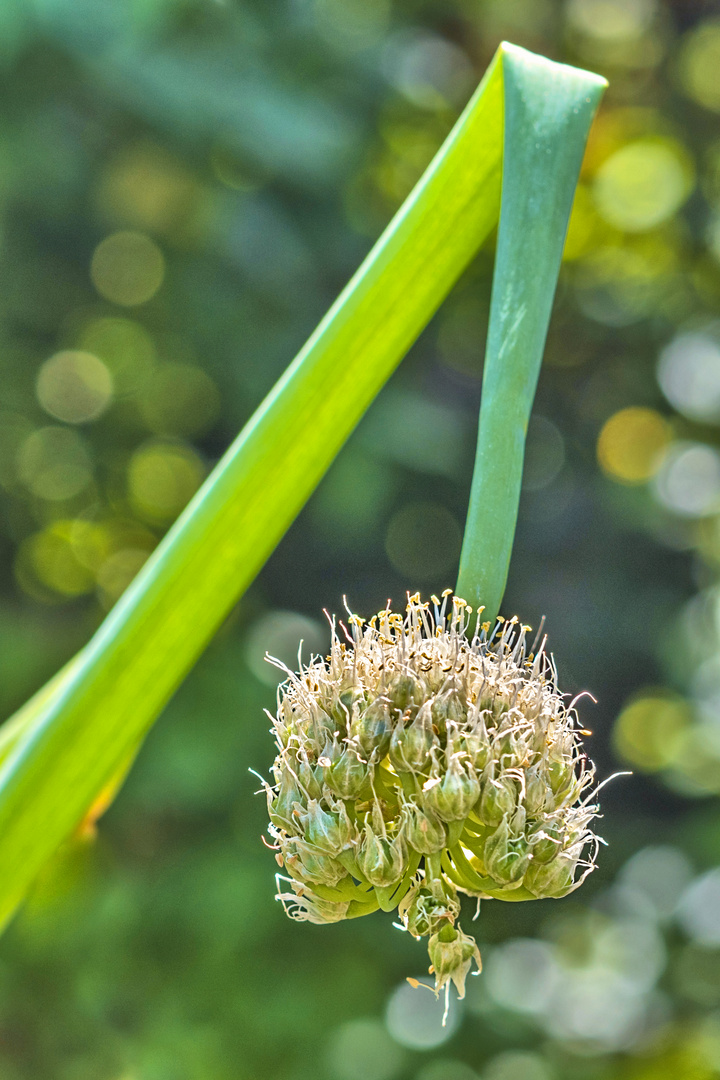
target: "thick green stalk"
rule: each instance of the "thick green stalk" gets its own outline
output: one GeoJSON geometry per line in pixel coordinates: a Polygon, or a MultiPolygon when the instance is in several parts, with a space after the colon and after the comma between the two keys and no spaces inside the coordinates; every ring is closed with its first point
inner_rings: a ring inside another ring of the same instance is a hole
{"type": "Polygon", "coordinates": [[[27,736],[14,743],[0,767],[0,927],[8,919],[40,868],[126,761],[195,660],[289,527],[361,416],[495,225],[499,210],[502,148],[502,70],[498,57],[424,176],[293,363],[251,420],[49,699],[32,710],[27,736]]]}
{"type": "Polygon", "coordinates": [[[607,82],[599,76],[550,61],[518,48],[506,45],[502,54],[505,95],[504,153],[502,198],[482,392],[477,452],[456,592],[476,607],[484,605],[486,618],[495,621],[505,589],[519,506],[526,435],[545,342],[571,207],[589,128],[607,82]]]}

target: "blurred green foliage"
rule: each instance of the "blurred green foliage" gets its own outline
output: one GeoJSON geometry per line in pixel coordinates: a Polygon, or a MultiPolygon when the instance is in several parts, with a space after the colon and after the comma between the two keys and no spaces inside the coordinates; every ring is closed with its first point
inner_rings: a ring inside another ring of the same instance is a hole
{"type": "Polygon", "coordinates": [[[525,488],[506,608],[536,626],[545,613],[564,690],[592,689],[600,704],[580,704],[601,775],[629,764],[637,774],[604,789],[606,852],[582,891],[559,903],[485,904],[477,928],[487,967],[443,1033],[432,997],[401,983],[407,970],[423,971],[422,948],[378,916],[326,928],[291,924],[273,899],[273,856],[261,844],[266,812],[249,767],[265,772],[273,753],[262,710],[274,703],[274,671],[261,660],[266,649],[291,662],[302,637],[308,650],[324,647],[323,607],[340,610],[343,593],[366,616],[409,589],[438,590],[453,584],[471,472],[493,252],[482,253],[353,437],[313,500],[153,733],[108,816],[59,856],[0,945],[0,1077],[4,1080],[608,1080],[710,1079],[720,1074],[720,261],[720,26],[712,3],[642,0],[6,0],[0,7],[0,553],[0,695],[8,714],[85,641],[333,299],[435,151],[502,38],[607,75],[611,85],[592,137],[576,203],[529,443],[525,488]]]}

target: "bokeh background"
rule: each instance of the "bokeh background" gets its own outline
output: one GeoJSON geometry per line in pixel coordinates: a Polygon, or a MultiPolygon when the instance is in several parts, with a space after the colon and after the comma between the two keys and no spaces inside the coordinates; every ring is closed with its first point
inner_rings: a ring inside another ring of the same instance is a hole
{"type": "Polygon", "coordinates": [[[274,856],[263,847],[264,801],[249,767],[265,773],[274,754],[263,709],[274,705],[275,672],[262,660],[266,649],[292,662],[300,637],[314,651],[327,643],[322,607],[339,610],[343,595],[365,617],[415,588],[437,592],[454,582],[471,473],[493,250],[483,251],[354,434],[314,498],[157,725],[99,832],[66,846],[0,943],[0,1079],[11,1080],[704,1080],[720,1076],[720,276],[720,23],[714,3],[683,0],[3,0],[0,10],[0,699],[7,716],[84,643],[306,337],[426,166],[503,38],[607,75],[611,85],[592,135],[574,212],[529,442],[521,515],[505,610],[535,625],[544,613],[564,690],[595,693],[581,705],[600,775],[634,769],[604,790],[601,864],[580,892],[562,901],[485,905],[476,927],[486,966],[443,1030],[432,995],[411,990],[403,978],[424,974],[424,949],[381,915],[328,927],[291,924],[273,898],[274,856]]]}

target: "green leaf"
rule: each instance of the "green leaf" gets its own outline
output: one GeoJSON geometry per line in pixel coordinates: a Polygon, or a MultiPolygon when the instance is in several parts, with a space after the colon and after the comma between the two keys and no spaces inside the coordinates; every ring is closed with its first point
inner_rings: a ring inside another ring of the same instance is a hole
{"type": "Polygon", "coordinates": [[[519,48],[505,45],[502,54],[505,94],[504,154],[502,200],[483,381],[476,460],[456,591],[474,607],[485,606],[485,617],[494,622],[504,594],[518,512],[527,429],[536,388],[571,208],[589,128],[606,85],[605,79],[591,73],[555,63],[519,48]]]}
{"type": "MultiPolygon", "coordinates": [[[[149,727],[299,512],[357,422],[497,222],[500,202],[503,124],[503,58],[517,51],[505,45],[430,167],[325,318],[88,645],[47,692],[20,711],[0,756],[0,927],[10,917],[43,864],[78,825],[90,807],[123,773],[149,727]]],[[[543,61],[547,84],[567,69],[543,61]]],[[[531,92],[542,95],[546,92],[541,78],[531,92]]]]}

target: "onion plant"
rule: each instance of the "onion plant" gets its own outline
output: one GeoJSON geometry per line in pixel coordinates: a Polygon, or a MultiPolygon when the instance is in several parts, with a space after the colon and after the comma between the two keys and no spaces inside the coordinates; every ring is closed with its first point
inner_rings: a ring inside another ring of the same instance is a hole
{"type": "MultiPolygon", "coordinates": [[[[589,127],[605,83],[598,77],[503,43],[478,88],[430,166],[325,317],[86,647],[0,731],[0,926],[6,924],[40,870],[89,813],[98,814],[111,799],[155,719],[302,508],[360,418],[499,221],[496,258],[476,460],[456,593],[493,624],[502,600],[517,515],[525,439],[574,191],[589,127]]],[[[454,872],[479,877],[458,847],[454,872]]],[[[435,971],[444,970],[447,941],[436,945],[435,971]]],[[[372,857],[367,855],[362,882],[372,877],[372,857]]],[[[441,858],[428,854],[428,872],[441,858]]]]}

